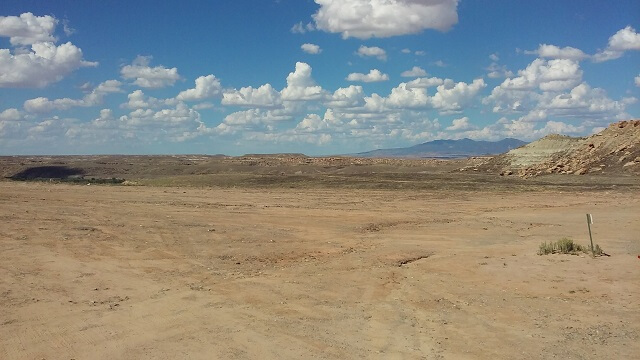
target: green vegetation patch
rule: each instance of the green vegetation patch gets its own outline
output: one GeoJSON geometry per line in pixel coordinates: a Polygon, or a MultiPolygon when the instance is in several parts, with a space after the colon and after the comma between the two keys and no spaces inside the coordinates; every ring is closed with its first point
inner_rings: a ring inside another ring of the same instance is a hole
{"type": "MultiPolygon", "coordinates": [[[[554,242],[544,242],[540,244],[538,251],[538,255],[559,254],[571,254],[575,255],[581,253],[591,253],[592,251],[591,246],[583,246],[574,242],[572,239],[566,237],[554,242]]],[[[593,252],[596,256],[600,256],[604,255],[604,252],[597,243],[593,252]]]]}

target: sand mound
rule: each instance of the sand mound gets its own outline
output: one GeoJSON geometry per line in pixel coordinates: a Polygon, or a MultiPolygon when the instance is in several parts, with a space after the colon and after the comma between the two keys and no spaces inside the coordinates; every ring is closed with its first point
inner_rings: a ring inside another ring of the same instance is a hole
{"type": "Polygon", "coordinates": [[[606,129],[594,135],[584,138],[575,138],[559,135],[549,135],[537,141],[495,157],[476,167],[479,171],[495,172],[505,175],[516,174],[523,177],[529,177],[547,174],[575,174],[579,175],[604,173],[611,174],[640,174],[640,119],[613,123],[606,129]]]}

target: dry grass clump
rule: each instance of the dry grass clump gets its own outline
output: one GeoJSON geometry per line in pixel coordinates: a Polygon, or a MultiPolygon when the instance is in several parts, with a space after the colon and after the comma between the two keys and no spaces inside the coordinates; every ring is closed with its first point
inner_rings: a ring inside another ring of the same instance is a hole
{"type": "MultiPolygon", "coordinates": [[[[554,242],[544,242],[539,245],[538,255],[557,254],[570,254],[587,253],[592,251],[591,246],[586,247],[576,243],[571,239],[566,237],[554,242]]],[[[604,251],[596,243],[593,253],[597,256],[604,255],[604,251]]]]}

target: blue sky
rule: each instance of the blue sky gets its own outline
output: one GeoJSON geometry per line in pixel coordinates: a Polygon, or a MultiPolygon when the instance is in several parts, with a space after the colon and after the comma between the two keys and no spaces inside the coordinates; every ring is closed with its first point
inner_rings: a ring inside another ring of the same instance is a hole
{"type": "Polygon", "coordinates": [[[579,136],[593,134],[614,121],[640,117],[640,2],[632,1],[567,0],[563,1],[459,0],[312,0],[161,1],[8,1],[0,8],[0,154],[140,154],[193,153],[237,155],[247,153],[301,152],[312,155],[351,153],[379,148],[408,146],[431,140],[465,138],[493,140],[511,137],[531,141],[553,132],[579,136]]]}

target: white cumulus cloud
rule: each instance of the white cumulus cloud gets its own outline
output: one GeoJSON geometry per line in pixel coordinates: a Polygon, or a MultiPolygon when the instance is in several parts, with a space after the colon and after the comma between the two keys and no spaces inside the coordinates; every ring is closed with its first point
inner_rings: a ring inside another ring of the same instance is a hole
{"type": "Polygon", "coordinates": [[[159,99],[145,95],[143,91],[138,89],[129,94],[128,95],[128,102],[120,106],[122,107],[132,109],[141,109],[158,108],[166,106],[173,106],[177,104],[178,100],[174,98],[164,99],[159,99]]]}
{"type": "Polygon", "coordinates": [[[58,21],[57,19],[49,15],[41,16],[36,16],[29,12],[16,16],[0,16],[0,37],[9,37],[10,43],[15,46],[26,45],[31,45],[40,42],[56,42],[57,40],[53,34],[58,21]]]}
{"type": "Polygon", "coordinates": [[[407,85],[408,88],[426,88],[440,85],[444,83],[444,80],[443,80],[439,78],[433,77],[431,78],[419,78],[408,82],[407,85]]]}
{"type": "Polygon", "coordinates": [[[431,100],[427,93],[426,88],[416,87],[408,87],[406,83],[402,83],[391,90],[391,92],[386,101],[386,105],[397,108],[421,108],[431,106],[431,100]]]}
{"type": "Polygon", "coordinates": [[[358,73],[352,73],[348,75],[346,79],[353,82],[378,82],[385,81],[389,80],[389,76],[383,73],[377,69],[372,69],[368,74],[358,73]]]}
{"type": "Polygon", "coordinates": [[[121,68],[121,77],[128,80],[135,79],[134,84],[144,88],[160,88],[173,85],[176,81],[180,79],[177,68],[166,68],[162,66],[149,67],[152,56],[139,56],[135,58],[131,65],[126,65],[121,68]]]}
{"type": "Polygon", "coordinates": [[[383,38],[394,36],[419,33],[426,29],[447,30],[458,22],[457,8],[458,0],[314,0],[320,7],[313,17],[317,29],[333,33],[341,33],[343,38],[354,37],[364,39],[375,37],[383,38]]]}
{"type": "Polygon", "coordinates": [[[351,85],[345,88],[340,88],[336,90],[327,103],[330,107],[340,108],[355,107],[364,105],[364,92],[362,86],[357,86],[351,85]]]}
{"type": "Polygon", "coordinates": [[[22,120],[24,117],[22,113],[18,110],[15,108],[10,108],[8,109],[3,110],[5,111],[0,112],[0,121],[15,121],[22,120]]]}
{"type": "Polygon", "coordinates": [[[541,109],[551,116],[558,116],[588,118],[607,119],[612,120],[624,114],[627,103],[624,101],[616,101],[609,98],[604,90],[599,88],[591,88],[587,83],[581,83],[569,92],[556,95],[546,94],[541,99],[536,108],[541,109]]]}
{"type": "Polygon", "coordinates": [[[0,16],[0,37],[8,37],[11,45],[15,47],[13,52],[9,49],[0,49],[0,87],[29,88],[43,88],[50,84],[61,80],[70,73],[81,67],[92,66],[97,66],[97,62],[90,62],[83,60],[82,50],[69,42],[56,46],[57,38],[53,35],[58,22],[56,18],[48,15],[44,16],[36,16],[31,13],[24,13],[19,16],[0,16]]]}
{"type": "Polygon", "coordinates": [[[250,87],[244,87],[239,90],[231,90],[223,92],[223,98],[221,103],[224,105],[247,106],[256,107],[279,107],[282,103],[280,93],[273,88],[269,83],[256,88],[250,87]]]}
{"type": "Polygon", "coordinates": [[[468,117],[461,117],[463,118],[455,119],[452,121],[452,125],[446,128],[445,130],[450,131],[466,131],[473,130],[477,129],[477,127],[470,123],[468,117]]]}
{"type": "Polygon", "coordinates": [[[69,42],[57,46],[51,42],[39,42],[32,45],[31,50],[24,53],[14,54],[8,49],[0,49],[0,87],[17,87],[22,88],[37,87],[41,88],[53,83],[61,80],[70,73],[79,68],[89,66],[97,66],[97,63],[84,61],[83,58],[82,50],[69,42]]]}
{"type": "Polygon", "coordinates": [[[593,61],[598,62],[602,62],[619,58],[623,55],[625,51],[636,50],[640,50],[640,34],[636,32],[636,30],[630,26],[627,26],[614,34],[609,39],[607,48],[597,53],[593,57],[593,61]]]}
{"type": "MultiPolygon", "coordinates": [[[[493,113],[516,113],[521,115],[512,125],[518,124],[547,122],[550,127],[555,125],[551,122],[557,119],[580,119],[587,124],[595,125],[630,117],[626,112],[626,107],[635,102],[637,98],[624,98],[620,100],[612,100],[603,89],[593,88],[586,83],[582,81],[582,72],[576,60],[562,59],[547,60],[536,59],[523,70],[518,71],[518,78],[508,79],[493,89],[491,95],[482,100],[485,105],[493,104],[493,113]]],[[[579,129],[586,131],[584,126],[579,129]]]]}
{"type": "Polygon", "coordinates": [[[402,78],[403,77],[423,77],[427,75],[426,71],[420,67],[416,66],[415,66],[410,70],[408,70],[401,73],[402,78]]]}
{"type": "Polygon", "coordinates": [[[530,54],[535,54],[542,58],[560,59],[581,60],[588,58],[589,56],[579,49],[567,46],[563,48],[553,45],[544,44],[540,44],[537,50],[531,51],[525,51],[525,53],[530,54]]]}
{"type": "Polygon", "coordinates": [[[476,79],[471,83],[460,82],[456,83],[448,78],[443,84],[437,87],[437,91],[432,100],[433,107],[437,109],[442,113],[457,112],[461,110],[469,104],[479,93],[486,85],[483,79],[476,79]]]}
{"type": "Polygon", "coordinates": [[[535,59],[526,69],[518,71],[518,77],[506,79],[500,86],[506,89],[517,90],[530,90],[538,87],[544,91],[558,91],[570,88],[580,83],[582,78],[583,73],[577,61],[566,59],[556,59],[547,61],[542,59],[535,59]]]}
{"type": "Polygon", "coordinates": [[[222,90],[220,80],[213,75],[199,76],[195,81],[195,88],[186,90],[179,93],[176,98],[182,101],[190,101],[201,100],[209,98],[216,96],[220,94],[222,90]]]}
{"type": "Polygon", "coordinates": [[[105,95],[112,93],[122,92],[120,87],[122,83],[116,80],[108,80],[98,85],[97,87],[80,99],[63,98],[51,100],[45,97],[41,97],[30,99],[25,101],[23,107],[27,112],[36,113],[45,113],[54,110],[67,110],[74,107],[89,107],[98,105],[102,103],[105,95]]]}
{"type": "Polygon", "coordinates": [[[297,62],[294,72],[289,73],[286,80],[287,81],[287,85],[281,92],[282,99],[290,101],[317,100],[321,99],[326,94],[322,87],[316,84],[312,77],[312,68],[307,63],[301,62],[297,62]]]}
{"type": "Polygon", "coordinates": [[[250,109],[232,113],[226,116],[221,125],[224,126],[219,127],[219,131],[223,130],[227,131],[236,130],[239,128],[253,128],[257,125],[271,124],[276,122],[290,120],[291,116],[275,110],[250,109]]]}
{"type": "Polygon", "coordinates": [[[387,55],[385,50],[379,47],[368,47],[363,45],[358,48],[357,54],[362,57],[376,57],[377,59],[385,61],[387,59],[387,55]]]}
{"type": "Polygon", "coordinates": [[[309,54],[318,54],[322,52],[322,50],[319,45],[308,43],[304,43],[306,44],[301,45],[301,49],[305,52],[309,54]]]}

